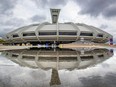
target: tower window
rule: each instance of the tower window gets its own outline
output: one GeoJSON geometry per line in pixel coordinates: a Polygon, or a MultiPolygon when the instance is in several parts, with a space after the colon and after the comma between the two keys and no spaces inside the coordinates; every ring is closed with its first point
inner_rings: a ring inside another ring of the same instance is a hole
{"type": "Polygon", "coordinates": [[[56,9],[52,10],[52,12],[55,12],[53,13],[57,12],[58,14],[58,10],[54,10],[56,9]]]}
{"type": "Polygon", "coordinates": [[[53,15],[53,23],[56,23],[58,18],[58,16],[57,15],[53,15]]]}

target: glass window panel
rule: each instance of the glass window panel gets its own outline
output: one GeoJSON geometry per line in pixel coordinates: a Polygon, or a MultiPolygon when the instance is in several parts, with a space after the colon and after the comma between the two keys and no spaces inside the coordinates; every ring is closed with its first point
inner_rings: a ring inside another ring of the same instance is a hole
{"type": "Polygon", "coordinates": [[[23,36],[35,36],[35,33],[23,33],[23,36]]]}
{"type": "Polygon", "coordinates": [[[80,36],[93,36],[93,33],[81,33],[80,36]]]}
{"type": "Polygon", "coordinates": [[[57,32],[39,32],[39,35],[57,35],[57,32]]]}
{"type": "Polygon", "coordinates": [[[59,35],[77,35],[77,32],[59,32],[59,35]]]}
{"type": "Polygon", "coordinates": [[[13,35],[14,39],[16,37],[19,37],[18,34],[13,35]]]}

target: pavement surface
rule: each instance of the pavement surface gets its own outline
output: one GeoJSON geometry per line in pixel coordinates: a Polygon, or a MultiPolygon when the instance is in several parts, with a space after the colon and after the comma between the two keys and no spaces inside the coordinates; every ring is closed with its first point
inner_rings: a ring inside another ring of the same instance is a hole
{"type": "MultiPolygon", "coordinates": [[[[60,48],[116,48],[116,45],[102,44],[61,44],[57,46],[60,48]]],[[[0,45],[0,51],[5,50],[14,50],[27,49],[35,47],[39,48],[42,46],[38,45],[40,46],[10,46],[0,45]]]]}
{"type": "Polygon", "coordinates": [[[59,47],[62,48],[116,48],[116,45],[103,44],[60,44],[59,47]]]}

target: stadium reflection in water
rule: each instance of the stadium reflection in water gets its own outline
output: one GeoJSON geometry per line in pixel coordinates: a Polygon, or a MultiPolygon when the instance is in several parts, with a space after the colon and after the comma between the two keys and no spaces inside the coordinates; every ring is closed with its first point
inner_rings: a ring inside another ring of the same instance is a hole
{"type": "Polygon", "coordinates": [[[113,56],[113,50],[105,49],[79,49],[75,50],[69,49],[47,49],[39,49],[37,50],[22,50],[6,51],[2,52],[2,56],[3,55],[7,58],[19,65],[23,67],[27,67],[35,69],[39,69],[46,70],[52,69],[51,76],[49,82],[49,86],[59,85],[63,84],[62,83],[59,76],[59,70],[65,70],[72,71],[76,69],[82,69],[93,66],[104,61],[113,56]]]}

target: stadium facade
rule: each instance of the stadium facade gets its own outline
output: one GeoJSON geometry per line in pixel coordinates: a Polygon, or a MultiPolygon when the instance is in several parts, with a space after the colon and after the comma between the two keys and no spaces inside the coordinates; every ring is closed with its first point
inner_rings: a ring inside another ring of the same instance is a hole
{"type": "Polygon", "coordinates": [[[45,50],[47,49],[34,50],[30,50],[26,49],[28,50],[16,50],[4,51],[2,55],[6,56],[8,58],[12,61],[20,65],[21,66],[23,66],[33,68],[41,68],[47,70],[45,69],[49,69],[53,68],[61,70],[64,69],[72,70],[76,68],[81,69],[81,68],[85,68],[89,66],[91,66],[95,64],[97,64],[104,61],[113,56],[113,52],[112,50],[104,49],[93,49],[86,51],[85,50],[83,55],[81,52],[81,50],[75,51],[76,50],[65,49],[59,50],[61,49],[56,49],[56,51],[53,50],[55,49],[45,50]]]}
{"type": "Polygon", "coordinates": [[[100,29],[93,26],[88,25],[84,24],[68,22],[69,23],[58,23],[58,19],[60,11],[60,9],[50,9],[51,13],[52,21],[52,23],[45,22],[40,24],[34,24],[27,26],[22,27],[15,30],[7,34],[6,33],[5,40],[9,43],[33,43],[31,44],[38,43],[44,43],[48,42],[53,43],[53,42],[58,43],[72,42],[79,41],[84,41],[82,40],[96,43],[105,43],[109,41],[110,40],[112,41],[113,36],[110,34],[100,29]]]}

